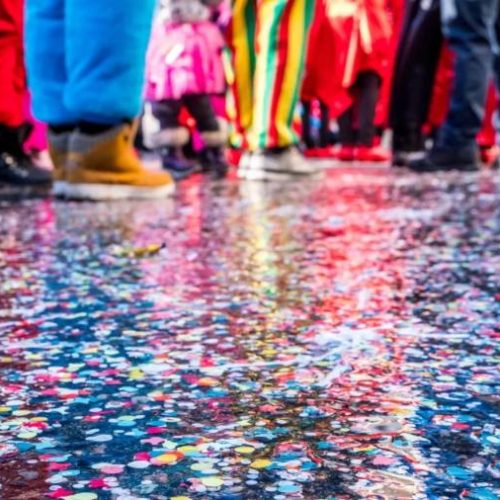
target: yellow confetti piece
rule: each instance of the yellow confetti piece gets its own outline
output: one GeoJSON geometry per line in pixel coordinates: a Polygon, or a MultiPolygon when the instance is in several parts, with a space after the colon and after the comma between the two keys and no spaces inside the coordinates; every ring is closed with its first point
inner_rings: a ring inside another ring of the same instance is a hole
{"type": "Polygon", "coordinates": [[[238,453],[243,454],[251,454],[256,450],[252,447],[248,446],[241,446],[236,448],[235,447],[235,451],[238,453]]]}
{"type": "Polygon", "coordinates": [[[182,496],[177,496],[175,497],[171,497],[171,499],[169,500],[191,500],[190,497],[182,496]]]}
{"type": "Polygon", "coordinates": [[[11,411],[11,408],[9,407],[4,406],[0,406],[0,413],[7,413],[11,411]]]}
{"type": "Polygon", "coordinates": [[[129,379],[132,380],[139,380],[144,378],[144,373],[142,370],[137,368],[133,368],[129,373],[129,379]]]}
{"type": "Polygon", "coordinates": [[[258,459],[251,463],[250,467],[256,469],[263,469],[268,467],[272,465],[272,463],[270,460],[264,459],[258,459]]]}
{"type": "Polygon", "coordinates": [[[157,465],[169,465],[177,463],[181,458],[182,460],[182,454],[180,453],[167,453],[156,457],[152,459],[152,463],[156,464],[157,465]]]}
{"type": "Polygon", "coordinates": [[[66,500],[95,500],[99,497],[94,493],[80,493],[72,495],[64,497],[62,497],[66,500]]]}
{"type": "Polygon", "coordinates": [[[222,479],[222,478],[216,476],[212,476],[210,477],[202,478],[201,481],[204,486],[208,487],[212,487],[216,488],[217,487],[221,487],[224,483],[222,479]]]}

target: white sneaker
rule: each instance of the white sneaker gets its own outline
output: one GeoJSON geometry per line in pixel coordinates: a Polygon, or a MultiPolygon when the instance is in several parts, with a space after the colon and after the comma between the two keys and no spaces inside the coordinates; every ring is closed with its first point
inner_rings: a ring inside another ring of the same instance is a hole
{"type": "Polygon", "coordinates": [[[243,179],[247,178],[246,177],[246,173],[250,167],[251,163],[252,153],[248,151],[247,151],[242,154],[242,155],[238,165],[237,174],[238,178],[243,179]]]}
{"type": "Polygon", "coordinates": [[[295,147],[290,147],[278,153],[270,152],[256,152],[251,155],[249,163],[240,173],[240,177],[249,180],[261,180],[266,181],[279,180],[288,180],[309,177],[315,177],[321,174],[322,170],[315,164],[306,160],[295,147]]]}

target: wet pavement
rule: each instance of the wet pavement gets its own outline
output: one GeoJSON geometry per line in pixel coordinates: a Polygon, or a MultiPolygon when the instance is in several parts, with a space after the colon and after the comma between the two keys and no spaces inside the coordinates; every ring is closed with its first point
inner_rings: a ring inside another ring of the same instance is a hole
{"type": "Polygon", "coordinates": [[[420,176],[377,168],[332,169],[325,181],[279,185],[226,181],[216,185],[193,179],[182,185],[174,201],[97,204],[56,202],[50,199],[0,202],[0,494],[1,500],[60,498],[78,500],[107,499],[469,499],[486,500],[500,498],[498,355],[500,178],[491,174],[420,176]]]}

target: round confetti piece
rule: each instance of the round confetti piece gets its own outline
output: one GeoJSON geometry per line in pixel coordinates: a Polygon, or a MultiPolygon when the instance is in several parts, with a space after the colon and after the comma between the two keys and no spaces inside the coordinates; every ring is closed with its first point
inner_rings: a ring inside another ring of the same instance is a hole
{"type": "Polygon", "coordinates": [[[212,477],[201,478],[200,480],[203,485],[207,487],[215,488],[220,487],[224,484],[222,478],[214,476],[210,476],[212,477]]]}
{"type": "Polygon", "coordinates": [[[250,467],[254,468],[255,469],[263,469],[268,467],[272,465],[272,463],[270,460],[264,459],[258,459],[251,463],[250,467]]]}
{"type": "Polygon", "coordinates": [[[235,451],[240,454],[252,454],[255,450],[255,448],[248,446],[242,446],[235,448],[235,451]]]}
{"type": "Polygon", "coordinates": [[[137,460],[138,461],[133,461],[127,464],[128,466],[129,467],[135,469],[145,469],[149,467],[150,465],[151,464],[147,461],[137,460]]]}
{"type": "Polygon", "coordinates": [[[108,434],[102,434],[98,435],[87,437],[87,441],[99,443],[102,443],[111,441],[113,438],[113,436],[108,434]]]}
{"type": "Polygon", "coordinates": [[[152,458],[151,462],[156,465],[171,465],[176,463],[183,458],[183,454],[175,452],[171,452],[152,458]]]}
{"type": "Polygon", "coordinates": [[[111,464],[109,465],[105,465],[100,468],[100,471],[105,474],[113,475],[116,474],[121,474],[125,468],[121,465],[117,465],[111,464]]]}
{"type": "Polygon", "coordinates": [[[34,438],[38,435],[37,434],[36,432],[22,432],[17,435],[18,439],[22,439],[29,440],[34,438]]]}

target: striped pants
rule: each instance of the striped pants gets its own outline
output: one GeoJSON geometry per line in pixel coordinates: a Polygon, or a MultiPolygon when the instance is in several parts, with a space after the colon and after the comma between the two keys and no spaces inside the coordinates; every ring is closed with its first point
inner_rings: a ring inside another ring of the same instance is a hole
{"type": "Polygon", "coordinates": [[[292,126],[302,78],[309,31],[313,17],[315,0],[233,0],[233,16],[229,31],[229,45],[231,50],[234,73],[231,84],[234,101],[236,128],[243,138],[243,143],[251,150],[284,147],[297,143],[298,139],[292,126]]]}

